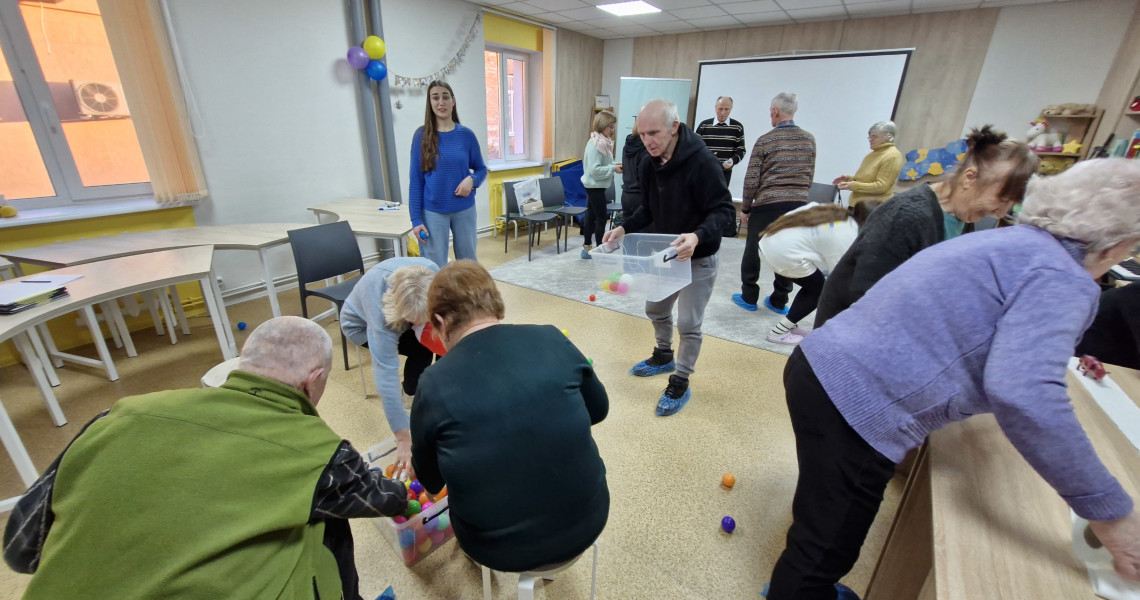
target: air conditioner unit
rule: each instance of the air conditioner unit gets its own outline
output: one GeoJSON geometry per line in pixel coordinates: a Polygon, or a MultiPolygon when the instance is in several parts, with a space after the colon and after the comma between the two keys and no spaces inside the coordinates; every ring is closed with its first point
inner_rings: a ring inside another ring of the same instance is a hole
{"type": "Polygon", "coordinates": [[[75,95],[80,115],[87,119],[103,117],[129,117],[129,112],[121,86],[117,83],[71,80],[72,89],[75,95]]]}

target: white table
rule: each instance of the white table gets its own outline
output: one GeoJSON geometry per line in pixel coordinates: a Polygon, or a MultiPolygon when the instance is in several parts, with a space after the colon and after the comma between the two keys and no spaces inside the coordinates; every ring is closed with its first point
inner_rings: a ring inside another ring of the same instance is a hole
{"type": "MultiPolygon", "coordinates": [[[[105,368],[111,381],[118,380],[118,375],[94,315],[93,306],[122,296],[185,282],[198,281],[202,286],[204,298],[212,319],[224,359],[228,360],[236,356],[236,345],[213,273],[213,246],[197,246],[188,248],[154,252],[67,267],[49,272],[54,275],[83,275],[66,285],[70,295],[53,302],[12,315],[0,315],[0,342],[13,338],[23,356],[56,426],[62,426],[67,422],[49,385],[46,373],[49,357],[65,357],[71,361],[105,368]],[[100,360],[45,351],[35,328],[51,319],[79,310],[91,332],[100,360]]],[[[38,478],[38,474],[1,402],[0,405],[0,438],[26,485],[30,485],[38,478]]],[[[108,325],[125,332],[126,326],[120,316],[108,325]]],[[[0,502],[0,511],[10,508],[12,500],[0,502]]],[[[19,285],[18,279],[0,285],[19,285]]]]}
{"type": "MultiPolygon", "coordinates": [[[[250,224],[180,228],[104,236],[12,250],[0,250],[0,256],[15,262],[56,268],[133,255],[192,246],[211,245],[216,250],[241,250],[258,252],[266,283],[267,292],[273,316],[281,316],[277,293],[269,267],[267,251],[271,248],[289,243],[287,231],[310,226],[306,224],[277,223],[250,224]]],[[[17,273],[22,273],[16,265],[17,273]]]]}
{"type": "Polygon", "coordinates": [[[406,256],[406,237],[412,230],[410,215],[406,205],[401,205],[392,210],[379,210],[384,201],[374,199],[360,198],[348,198],[307,208],[316,215],[317,223],[343,221],[347,221],[356,235],[392,241],[398,256],[406,256]],[[326,221],[321,218],[325,216],[332,217],[326,221]]]}

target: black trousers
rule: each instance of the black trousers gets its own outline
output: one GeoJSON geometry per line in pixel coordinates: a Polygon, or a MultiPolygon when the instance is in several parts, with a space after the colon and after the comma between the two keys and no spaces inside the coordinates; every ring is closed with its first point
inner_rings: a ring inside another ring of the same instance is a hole
{"type": "Polygon", "coordinates": [[[730,183],[732,174],[732,169],[723,169],[723,166],[722,168],[725,179],[725,184],[727,185],[730,183]]]}
{"type": "Polygon", "coordinates": [[[787,318],[793,323],[797,323],[813,311],[817,306],[825,281],[825,276],[818,269],[807,277],[790,280],[801,287],[792,302],[787,318]]]}
{"type": "Polygon", "coordinates": [[[601,244],[608,216],[606,197],[606,189],[600,188],[586,188],[587,196],[587,210],[583,219],[582,228],[585,245],[601,244]],[[595,241],[591,241],[592,235],[595,241]]]}
{"type": "Polygon", "coordinates": [[[796,440],[799,469],[799,477],[793,501],[793,523],[788,530],[785,549],[774,567],[767,600],[836,600],[835,584],[850,571],[859,556],[860,550],[881,503],[886,485],[894,475],[894,464],[864,441],[846,422],[824,390],[801,349],[797,347],[787,362],[784,372],[786,399],[796,440]]]}
{"type": "MultiPolygon", "coordinates": [[[[781,202],[754,208],[750,211],[744,251],[741,264],[742,296],[744,301],[753,304],[758,304],[760,288],[757,284],[760,272],[760,261],[758,244],[761,232],[782,215],[803,205],[801,202],[781,202]]],[[[784,308],[793,289],[792,279],[776,274],[773,284],[774,290],[771,296],[771,303],[777,308],[784,308]]]]}
{"type": "Polygon", "coordinates": [[[425,347],[416,337],[414,329],[409,329],[400,336],[398,343],[398,353],[406,357],[403,374],[403,390],[406,394],[414,396],[418,387],[418,380],[425,369],[430,366],[435,357],[431,350],[425,347]]]}

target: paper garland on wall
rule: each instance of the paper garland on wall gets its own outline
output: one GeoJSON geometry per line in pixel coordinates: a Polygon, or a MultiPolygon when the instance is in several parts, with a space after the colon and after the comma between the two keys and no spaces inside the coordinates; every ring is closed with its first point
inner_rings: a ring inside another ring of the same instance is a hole
{"type": "Polygon", "coordinates": [[[410,77],[389,72],[389,84],[393,86],[406,87],[426,87],[431,81],[442,80],[448,75],[456,71],[465,56],[470,45],[477,37],[482,17],[482,12],[476,14],[475,20],[468,33],[454,57],[444,66],[432,74],[418,77],[410,77]]]}

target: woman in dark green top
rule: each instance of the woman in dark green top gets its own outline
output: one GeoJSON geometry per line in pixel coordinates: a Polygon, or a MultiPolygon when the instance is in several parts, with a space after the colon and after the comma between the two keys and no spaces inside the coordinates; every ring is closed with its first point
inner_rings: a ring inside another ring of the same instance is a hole
{"type": "Polygon", "coordinates": [[[603,530],[608,516],[609,498],[604,466],[589,427],[602,421],[608,412],[608,395],[587,360],[561,332],[552,326],[499,324],[504,315],[502,299],[488,271],[471,260],[449,263],[437,274],[429,290],[429,315],[449,353],[422,374],[411,413],[413,465],[421,483],[432,495],[447,485],[452,525],[461,548],[474,560],[497,571],[522,572],[571,560],[588,548],[603,530]]]}

